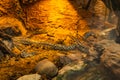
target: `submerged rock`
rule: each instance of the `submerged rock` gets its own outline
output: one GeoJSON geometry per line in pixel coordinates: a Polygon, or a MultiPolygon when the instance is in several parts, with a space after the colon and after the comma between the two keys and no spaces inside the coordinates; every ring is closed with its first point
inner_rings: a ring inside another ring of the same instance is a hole
{"type": "Polygon", "coordinates": [[[57,74],[58,70],[59,69],[55,66],[57,65],[53,65],[55,64],[50,61],[46,59],[41,61],[35,66],[34,70],[36,70],[34,71],[42,75],[45,75],[49,77],[53,77],[57,74]]]}
{"type": "Polygon", "coordinates": [[[41,75],[37,74],[31,74],[29,75],[25,75],[17,79],[18,80],[41,80],[41,75]]]}

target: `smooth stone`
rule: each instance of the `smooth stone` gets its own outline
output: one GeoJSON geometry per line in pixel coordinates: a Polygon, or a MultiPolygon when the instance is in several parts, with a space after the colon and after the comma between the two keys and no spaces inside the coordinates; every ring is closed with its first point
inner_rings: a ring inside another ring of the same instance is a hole
{"type": "Polygon", "coordinates": [[[47,59],[40,61],[35,67],[34,69],[36,73],[39,73],[41,75],[45,75],[49,77],[53,77],[58,73],[58,69],[55,64],[47,59]]]}
{"type": "Polygon", "coordinates": [[[41,80],[41,75],[37,74],[31,74],[29,75],[25,75],[17,79],[18,80],[41,80]]]}

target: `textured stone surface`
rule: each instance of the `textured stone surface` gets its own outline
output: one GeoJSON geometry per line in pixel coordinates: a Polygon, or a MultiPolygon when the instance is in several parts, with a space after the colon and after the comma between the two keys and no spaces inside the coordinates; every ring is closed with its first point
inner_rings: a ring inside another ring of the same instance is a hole
{"type": "Polygon", "coordinates": [[[80,55],[83,53],[78,52],[74,53],[73,53],[63,56],[58,57],[60,58],[60,63],[64,65],[68,64],[74,61],[77,61],[82,59],[83,55],[80,55]]]}
{"type": "Polygon", "coordinates": [[[79,77],[78,76],[80,72],[80,71],[84,70],[85,66],[86,66],[83,62],[79,61],[74,61],[76,62],[73,62],[65,66],[60,70],[59,71],[59,72],[56,78],[52,79],[55,80],[78,80],[74,77],[79,77]],[[76,75],[77,76],[75,76],[75,75],[76,75]]]}
{"type": "Polygon", "coordinates": [[[60,56],[59,60],[60,58],[60,62],[63,66],[64,65],[68,64],[72,62],[72,60],[66,56],[60,56]]]}
{"type": "Polygon", "coordinates": [[[106,70],[101,67],[100,65],[96,65],[92,64],[92,61],[91,63],[92,67],[91,67],[86,64],[85,64],[81,61],[74,61],[76,62],[72,62],[72,63],[65,66],[61,69],[56,77],[51,80],[110,80],[114,79],[108,76],[109,75],[111,74],[108,74],[106,70]]]}
{"type": "Polygon", "coordinates": [[[105,40],[100,42],[105,48],[105,49],[102,56],[101,57],[101,61],[104,66],[114,73],[116,77],[120,79],[120,75],[119,77],[120,73],[120,45],[115,43],[114,41],[105,40]]]}

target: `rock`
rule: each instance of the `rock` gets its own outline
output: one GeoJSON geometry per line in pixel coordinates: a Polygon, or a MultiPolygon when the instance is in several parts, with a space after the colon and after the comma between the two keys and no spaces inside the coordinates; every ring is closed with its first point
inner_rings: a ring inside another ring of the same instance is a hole
{"type": "Polygon", "coordinates": [[[59,71],[58,76],[53,79],[54,80],[79,80],[77,78],[79,77],[81,73],[80,73],[82,70],[83,72],[86,66],[86,64],[85,64],[81,61],[75,61],[65,66],[60,70],[59,71]]]}
{"type": "Polygon", "coordinates": [[[101,62],[105,67],[109,69],[109,71],[113,73],[116,77],[120,79],[119,74],[120,76],[120,62],[119,64],[120,60],[120,48],[119,50],[120,45],[116,43],[114,42],[116,41],[110,40],[104,40],[97,42],[97,43],[101,45],[105,48],[101,57],[101,62]]]}
{"type": "Polygon", "coordinates": [[[103,55],[101,57],[101,63],[112,72],[114,73],[112,74],[116,74],[115,75],[119,80],[120,78],[120,45],[115,43],[114,41],[105,40],[100,42],[105,48],[103,55]]]}
{"type": "Polygon", "coordinates": [[[78,52],[70,54],[67,55],[67,57],[71,59],[73,61],[81,60],[83,56],[82,53],[78,52]]]}
{"type": "Polygon", "coordinates": [[[60,62],[63,66],[72,62],[72,60],[66,56],[60,56],[59,60],[60,58],[60,62]]]}
{"type": "Polygon", "coordinates": [[[41,80],[41,75],[37,74],[31,74],[29,75],[25,75],[17,79],[18,80],[41,80]]]}
{"type": "Polygon", "coordinates": [[[119,77],[120,73],[120,52],[116,52],[112,51],[114,52],[106,50],[105,50],[103,55],[101,56],[101,60],[102,64],[112,72],[114,73],[116,77],[120,79],[120,75],[119,77]]]}
{"type": "Polygon", "coordinates": [[[4,54],[8,54],[12,57],[16,55],[5,45],[1,39],[0,40],[0,49],[4,54]]]}
{"type": "Polygon", "coordinates": [[[94,65],[94,63],[91,62],[91,64],[93,64],[93,66],[88,65],[90,64],[85,64],[84,62],[80,61],[75,61],[65,66],[60,70],[59,71],[58,75],[51,80],[114,80],[114,78],[110,78],[112,77],[110,75],[112,74],[108,74],[106,70],[98,64],[99,65],[94,65]]]}
{"type": "Polygon", "coordinates": [[[61,56],[60,57],[60,63],[63,63],[61,64],[66,65],[74,61],[81,60],[82,56],[81,53],[75,52],[77,53],[72,53],[67,55],[61,56]]]}
{"type": "Polygon", "coordinates": [[[34,71],[42,75],[45,75],[49,77],[54,77],[58,72],[58,68],[55,66],[57,65],[55,65],[50,61],[46,59],[41,61],[35,66],[34,70],[36,70],[34,71]]]}

